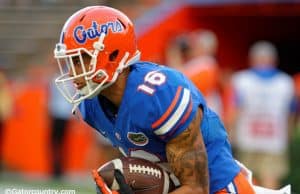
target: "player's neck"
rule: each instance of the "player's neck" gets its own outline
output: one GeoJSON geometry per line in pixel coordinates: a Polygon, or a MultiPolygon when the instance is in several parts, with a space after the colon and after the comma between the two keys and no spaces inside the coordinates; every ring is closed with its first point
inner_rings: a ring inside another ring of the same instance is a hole
{"type": "Polygon", "coordinates": [[[107,88],[102,91],[101,94],[102,95],[104,96],[109,100],[116,106],[119,107],[122,101],[123,93],[124,95],[126,85],[127,77],[129,73],[129,69],[125,69],[118,77],[114,84],[113,84],[107,88]]]}

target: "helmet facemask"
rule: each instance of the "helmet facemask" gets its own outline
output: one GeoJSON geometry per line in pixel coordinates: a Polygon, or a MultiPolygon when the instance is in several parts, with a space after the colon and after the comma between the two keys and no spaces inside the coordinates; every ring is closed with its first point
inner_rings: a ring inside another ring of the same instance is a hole
{"type": "Polygon", "coordinates": [[[104,49],[103,40],[105,35],[106,34],[102,33],[98,41],[95,42],[94,47],[98,47],[94,51],[90,51],[83,47],[75,49],[67,50],[66,45],[61,43],[57,44],[54,51],[54,55],[57,60],[59,67],[60,72],[60,76],[55,79],[55,82],[59,90],[69,103],[78,104],[84,99],[88,98],[92,98],[100,92],[99,88],[101,88],[107,81],[109,77],[105,71],[100,69],[96,71],[97,58],[99,53],[104,49]],[[77,79],[83,79],[84,85],[82,88],[78,89],[75,87],[77,79]],[[84,62],[83,55],[86,55],[90,57],[89,63],[87,66],[84,62]],[[101,80],[102,82],[96,83],[92,80],[97,77],[97,80],[101,80]],[[78,68],[75,68],[75,65],[80,65],[81,70],[78,73],[78,68]],[[74,64],[75,59],[78,60],[78,64],[74,64]]]}
{"type": "MultiPolygon", "coordinates": [[[[100,93],[101,91],[115,82],[118,76],[124,68],[139,60],[140,56],[140,52],[138,50],[132,58],[128,60],[129,54],[128,52],[125,53],[118,65],[116,70],[112,76],[109,75],[104,68],[97,68],[97,63],[100,63],[99,54],[104,51],[105,46],[103,43],[105,37],[105,33],[101,33],[99,40],[94,42],[94,50],[90,51],[82,47],[75,49],[67,50],[66,45],[61,43],[57,44],[54,53],[56,59],[57,59],[61,75],[54,80],[59,90],[67,101],[75,105],[80,103],[83,99],[92,98],[100,93]],[[78,79],[83,79],[85,86],[79,89],[75,86],[78,79]],[[90,57],[89,64],[85,64],[84,57],[83,55],[86,55],[90,57]],[[76,73],[75,65],[80,65],[81,71],[76,73]],[[75,58],[80,64],[74,64],[75,58]]],[[[101,62],[105,62],[105,60],[101,62]]]]}

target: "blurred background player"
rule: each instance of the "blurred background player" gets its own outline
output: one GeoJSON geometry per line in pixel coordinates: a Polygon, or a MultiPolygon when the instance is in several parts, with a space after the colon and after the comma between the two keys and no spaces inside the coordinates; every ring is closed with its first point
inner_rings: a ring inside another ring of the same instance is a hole
{"type": "Polygon", "coordinates": [[[258,41],[249,49],[249,56],[250,68],[233,74],[232,82],[234,94],[234,102],[236,110],[234,126],[236,127],[233,131],[233,141],[237,151],[237,158],[253,171],[261,185],[270,188],[278,188],[280,181],[288,172],[288,163],[287,150],[291,127],[289,122],[291,118],[291,106],[294,95],[294,90],[293,81],[289,75],[277,69],[278,57],[276,48],[272,43],[265,41],[258,41]]]}
{"type": "Polygon", "coordinates": [[[199,31],[192,32],[190,36],[190,58],[184,66],[184,72],[194,83],[198,89],[202,92],[206,99],[210,107],[217,113],[221,116],[222,110],[222,105],[220,93],[219,89],[219,78],[218,73],[219,69],[218,64],[216,59],[216,55],[218,46],[218,41],[216,35],[212,31],[206,30],[197,30],[199,31]]]}
{"type": "Polygon", "coordinates": [[[216,58],[218,47],[218,41],[217,37],[213,31],[204,29],[194,31],[187,34],[183,34],[177,37],[173,43],[169,47],[167,53],[167,63],[168,65],[181,71],[190,78],[196,86],[203,94],[209,106],[216,112],[223,117],[223,109],[220,90],[221,89],[219,73],[219,67],[216,58]]]}
{"type": "Polygon", "coordinates": [[[59,92],[53,80],[51,80],[50,83],[50,92],[49,101],[50,99],[49,107],[49,111],[51,119],[51,146],[53,159],[52,166],[52,175],[57,178],[61,176],[63,172],[63,160],[64,162],[63,152],[64,140],[66,135],[66,131],[68,126],[69,120],[71,119],[71,115],[72,105],[67,102],[59,92]]]}

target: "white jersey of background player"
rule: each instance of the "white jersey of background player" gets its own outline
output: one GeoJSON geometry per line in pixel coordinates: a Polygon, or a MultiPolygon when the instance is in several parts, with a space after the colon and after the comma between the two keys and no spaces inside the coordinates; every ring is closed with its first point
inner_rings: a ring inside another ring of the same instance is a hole
{"type": "Polygon", "coordinates": [[[275,54],[275,50],[266,42],[262,42],[253,47],[249,55],[253,55],[252,60],[253,65],[251,69],[246,70],[236,73],[233,77],[233,85],[236,98],[236,102],[239,110],[236,129],[237,137],[236,141],[239,148],[251,151],[256,150],[276,153],[284,151],[287,147],[288,125],[288,116],[291,109],[291,105],[294,93],[294,88],[292,78],[285,73],[275,68],[275,63],[266,61],[271,59],[267,56],[275,54]]]}
{"type": "Polygon", "coordinates": [[[280,180],[288,173],[288,162],[287,151],[289,131],[289,123],[292,106],[294,92],[294,88],[292,78],[287,74],[279,70],[275,67],[277,58],[277,53],[275,47],[270,43],[263,41],[255,44],[251,48],[249,54],[251,68],[234,74],[232,82],[236,99],[235,100],[237,107],[237,114],[235,125],[236,129],[233,129],[234,138],[237,152],[237,158],[252,170],[262,186],[270,188],[278,188],[280,185],[280,180]]]}

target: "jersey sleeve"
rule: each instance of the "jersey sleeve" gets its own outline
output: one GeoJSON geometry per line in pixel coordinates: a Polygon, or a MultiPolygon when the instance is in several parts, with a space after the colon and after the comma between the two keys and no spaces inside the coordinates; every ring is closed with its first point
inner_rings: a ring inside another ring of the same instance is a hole
{"type": "Polygon", "coordinates": [[[183,86],[178,86],[174,95],[170,95],[170,99],[165,100],[166,106],[158,104],[163,101],[158,101],[156,106],[163,106],[158,114],[156,118],[154,118],[152,124],[151,122],[151,127],[154,133],[161,139],[166,141],[171,138],[176,136],[188,127],[194,116],[196,111],[195,106],[193,109],[193,102],[191,94],[191,91],[183,86]]]}
{"type": "Polygon", "coordinates": [[[168,71],[166,74],[166,82],[163,84],[155,87],[155,89],[152,95],[142,94],[137,94],[143,96],[142,99],[143,99],[139,106],[139,112],[138,118],[142,118],[138,121],[140,129],[145,127],[153,133],[160,139],[166,142],[170,140],[178,135],[187,128],[193,119],[197,110],[199,103],[196,98],[197,92],[195,88],[191,86],[189,82],[179,73],[174,75],[168,71]]]}

